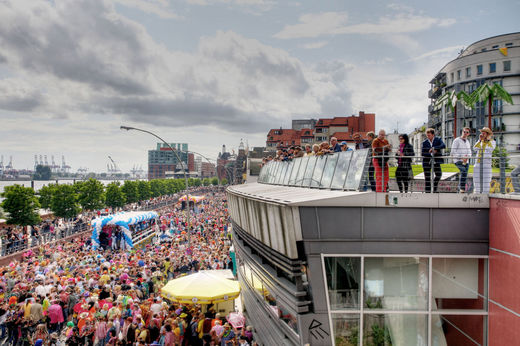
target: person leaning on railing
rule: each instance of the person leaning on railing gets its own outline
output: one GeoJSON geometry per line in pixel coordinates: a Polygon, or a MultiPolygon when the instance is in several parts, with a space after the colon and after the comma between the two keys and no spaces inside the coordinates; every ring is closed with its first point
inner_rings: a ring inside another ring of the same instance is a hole
{"type": "Polygon", "coordinates": [[[459,180],[459,192],[463,193],[465,192],[466,182],[469,166],[469,160],[471,157],[471,145],[468,137],[470,133],[470,127],[464,127],[462,131],[461,136],[456,138],[453,142],[451,152],[453,158],[453,162],[460,171],[459,180]]]}
{"type": "Polygon", "coordinates": [[[375,171],[376,181],[376,192],[386,192],[388,189],[389,172],[388,167],[388,162],[391,146],[387,139],[385,139],[386,133],[382,128],[379,132],[378,137],[372,142],[373,158],[373,163],[375,171]]]}
{"type": "Polygon", "coordinates": [[[432,168],[434,173],[433,192],[437,192],[439,182],[441,178],[442,174],[441,164],[444,162],[442,156],[442,150],[446,147],[441,138],[435,136],[435,130],[429,127],[426,131],[427,138],[423,141],[422,146],[423,166],[425,182],[425,192],[428,193],[432,192],[431,179],[432,168]]]}
{"type": "Polygon", "coordinates": [[[483,127],[480,131],[479,141],[474,145],[474,149],[476,152],[476,158],[473,171],[474,191],[476,193],[489,193],[492,174],[492,153],[496,146],[496,142],[492,139],[493,133],[489,127],[483,127]]]}
{"type": "Polygon", "coordinates": [[[396,170],[396,180],[400,193],[407,193],[409,186],[409,182],[413,176],[412,168],[411,166],[412,158],[415,154],[412,146],[409,142],[409,138],[407,134],[400,134],[399,139],[400,144],[396,154],[398,162],[398,166],[396,170]]]}

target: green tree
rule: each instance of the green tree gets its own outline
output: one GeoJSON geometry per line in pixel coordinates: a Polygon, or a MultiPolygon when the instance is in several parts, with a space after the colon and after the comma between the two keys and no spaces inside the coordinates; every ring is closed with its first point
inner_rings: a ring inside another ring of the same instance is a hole
{"type": "Polygon", "coordinates": [[[91,178],[82,184],[78,197],[78,201],[84,210],[94,210],[102,208],[105,206],[105,200],[104,185],[99,181],[95,179],[91,178]]]}
{"type": "Polygon", "coordinates": [[[488,105],[488,127],[492,130],[492,108],[493,100],[502,100],[512,105],[513,103],[512,97],[499,83],[495,83],[491,86],[485,83],[478,87],[471,95],[473,105],[478,102],[482,102],[488,105]]]}
{"type": "Polygon", "coordinates": [[[55,187],[51,200],[51,204],[50,208],[55,216],[65,218],[71,218],[76,216],[81,210],[81,209],[78,203],[78,195],[75,190],[74,186],[66,184],[60,184],[55,187]]]}
{"type": "Polygon", "coordinates": [[[125,194],[127,203],[134,203],[139,201],[139,197],[138,186],[137,182],[135,181],[126,180],[121,188],[122,192],[125,194]]]}
{"type": "Polygon", "coordinates": [[[211,180],[211,184],[215,186],[219,184],[219,181],[217,177],[213,177],[211,180]]]}
{"type": "Polygon", "coordinates": [[[29,187],[25,187],[21,185],[14,185],[10,186],[6,186],[1,196],[5,198],[1,205],[4,211],[8,213],[7,222],[9,224],[25,226],[30,225],[34,225],[42,221],[41,220],[39,213],[40,204],[33,189],[29,187]]]}
{"type": "Polygon", "coordinates": [[[84,183],[86,182],[82,181],[75,181],[72,186],[75,193],[78,194],[80,193],[84,183]]]}
{"type": "Polygon", "coordinates": [[[152,197],[157,197],[162,195],[164,190],[164,188],[163,186],[165,185],[161,179],[155,179],[150,181],[150,186],[152,197]]]}
{"type": "Polygon", "coordinates": [[[505,165],[504,169],[509,167],[509,159],[507,149],[503,147],[496,146],[493,152],[492,153],[492,157],[494,157],[492,160],[492,167],[499,168],[500,168],[500,163],[501,159],[500,158],[504,157],[505,159],[505,165]]]}
{"type": "Polygon", "coordinates": [[[454,134],[454,138],[458,137],[457,130],[457,102],[459,102],[467,109],[473,109],[474,103],[471,95],[467,94],[466,92],[462,90],[457,93],[453,90],[445,93],[435,102],[434,106],[436,110],[441,109],[444,105],[448,105],[452,111],[454,115],[454,121],[453,125],[454,134]]]}
{"type": "Polygon", "coordinates": [[[138,194],[140,200],[146,200],[150,198],[151,198],[152,193],[151,195],[150,183],[147,181],[141,180],[137,182],[138,194]]]}
{"type": "Polygon", "coordinates": [[[194,182],[193,185],[197,187],[202,185],[202,183],[201,179],[197,179],[199,178],[195,179],[194,178],[194,182]]]}
{"type": "Polygon", "coordinates": [[[204,178],[202,182],[204,186],[209,186],[211,184],[211,180],[208,178],[204,178]]]}
{"type": "Polygon", "coordinates": [[[228,184],[228,180],[226,178],[222,178],[220,182],[221,185],[226,185],[228,184]]]}
{"type": "Polygon", "coordinates": [[[50,180],[52,175],[51,170],[49,166],[39,165],[37,165],[35,171],[33,175],[33,180],[50,180]]]}
{"type": "Polygon", "coordinates": [[[53,196],[57,184],[50,184],[45,186],[44,186],[38,191],[39,197],[39,201],[42,208],[46,209],[50,209],[52,196],[53,196]]]}
{"type": "Polygon", "coordinates": [[[122,191],[120,187],[120,183],[118,182],[113,182],[109,184],[108,184],[106,188],[106,205],[112,208],[119,208],[124,206],[126,201],[126,197],[122,191]]]}

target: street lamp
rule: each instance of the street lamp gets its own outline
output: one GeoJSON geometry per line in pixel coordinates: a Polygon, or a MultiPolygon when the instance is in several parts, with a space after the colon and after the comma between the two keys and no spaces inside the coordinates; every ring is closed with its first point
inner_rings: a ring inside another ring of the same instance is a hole
{"type": "MultiPolygon", "coordinates": [[[[188,236],[188,246],[191,250],[191,242],[190,209],[189,197],[188,188],[188,179],[185,168],[183,171],[184,175],[186,194],[186,200],[187,204],[186,213],[187,220],[188,236]]],[[[142,129],[133,127],[125,126],[120,126],[120,130],[126,130],[128,131],[133,130],[142,132],[147,133],[155,137],[164,143],[174,154],[177,158],[179,163],[183,164],[183,163],[176,150],[171,147],[169,143],[168,143],[163,139],[157,135],[147,130],[142,129]]]]}

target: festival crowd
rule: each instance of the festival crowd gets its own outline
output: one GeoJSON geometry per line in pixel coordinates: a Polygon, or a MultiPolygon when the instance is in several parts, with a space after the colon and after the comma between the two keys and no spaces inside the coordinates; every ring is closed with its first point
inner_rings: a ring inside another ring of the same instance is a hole
{"type": "Polygon", "coordinates": [[[234,269],[229,253],[231,245],[227,201],[221,187],[203,187],[190,192],[205,195],[205,199],[196,207],[190,217],[189,229],[185,214],[180,203],[168,205],[158,209],[160,234],[167,235],[167,241],[153,241],[143,246],[124,250],[110,246],[93,251],[90,236],[79,237],[69,242],[63,241],[45,244],[24,253],[21,261],[14,261],[0,268],[0,299],[3,303],[0,307],[0,343],[8,345],[140,345],[253,345],[254,339],[251,326],[235,327],[211,305],[180,304],[163,300],[159,291],[169,280],[201,270],[218,269],[234,269]],[[192,238],[188,248],[188,236],[192,238]]]}

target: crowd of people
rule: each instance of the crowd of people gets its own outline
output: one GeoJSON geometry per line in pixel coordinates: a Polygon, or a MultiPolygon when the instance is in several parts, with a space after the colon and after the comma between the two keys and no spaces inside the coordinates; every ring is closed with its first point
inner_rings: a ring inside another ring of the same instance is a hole
{"type": "MultiPolygon", "coordinates": [[[[394,158],[397,164],[395,178],[399,191],[405,193],[410,191],[410,181],[415,177],[412,168],[412,163],[417,156],[407,134],[399,134],[399,146],[394,149],[386,137],[386,132],[382,128],[376,137],[375,132],[367,132],[364,139],[359,132],[353,135],[354,142],[351,146],[346,142],[339,143],[336,137],[331,137],[330,142],[323,142],[314,145],[306,144],[303,149],[299,146],[291,146],[286,149],[278,149],[275,156],[268,156],[263,159],[262,166],[271,161],[286,161],[299,157],[324,155],[344,151],[363,149],[368,148],[370,152],[367,173],[366,188],[378,192],[387,192],[390,179],[389,159],[394,158]]],[[[435,135],[435,130],[429,127],[425,132],[426,138],[421,144],[421,151],[420,155],[424,174],[424,193],[438,192],[439,183],[442,177],[442,164],[451,160],[459,170],[458,192],[463,193],[469,192],[466,184],[470,165],[473,160],[473,193],[489,193],[492,176],[492,154],[496,146],[492,130],[487,127],[482,128],[476,143],[472,146],[468,137],[471,132],[471,128],[465,127],[462,131],[461,136],[454,139],[449,158],[443,154],[446,146],[442,139],[435,135]]],[[[511,174],[514,190],[520,194],[520,167],[517,167],[511,174]]]]}
{"type": "Polygon", "coordinates": [[[42,245],[25,253],[20,261],[14,261],[0,268],[0,299],[3,303],[0,307],[0,343],[8,345],[101,345],[252,345],[254,339],[251,327],[236,329],[210,305],[180,304],[163,300],[159,290],[171,279],[203,269],[233,269],[229,251],[231,244],[226,195],[220,187],[195,189],[192,193],[205,193],[206,197],[190,217],[189,223],[180,203],[165,205],[157,210],[162,231],[171,233],[170,242],[152,243],[125,251],[110,247],[96,251],[91,248],[90,235],[77,238],[72,242],[59,241],[42,245]]]}

